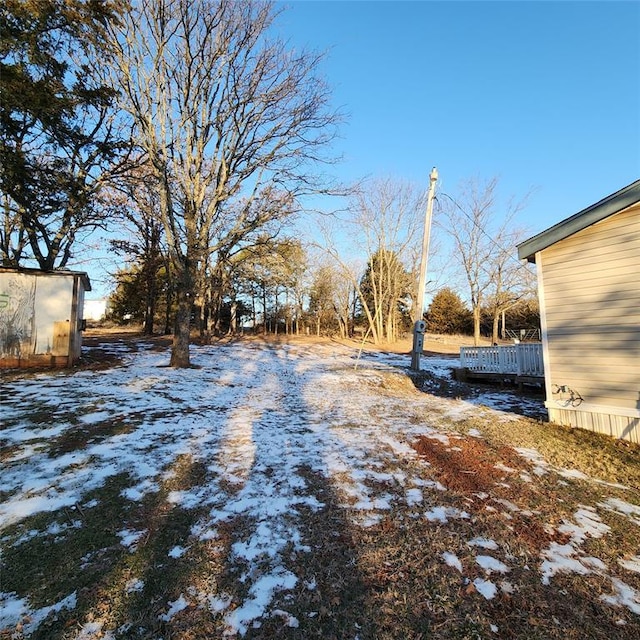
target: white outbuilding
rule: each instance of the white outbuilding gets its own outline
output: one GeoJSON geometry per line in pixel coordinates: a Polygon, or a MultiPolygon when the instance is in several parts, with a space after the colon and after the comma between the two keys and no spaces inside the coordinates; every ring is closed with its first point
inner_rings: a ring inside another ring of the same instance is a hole
{"type": "Polygon", "coordinates": [[[70,366],[80,358],[84,325],[83,308],[85,292],[91,290],[89,278],[85,272],[61,271],[46,272],[34,269],[0,267],[0,368],[45,366],[62,367],[70,366]]]}

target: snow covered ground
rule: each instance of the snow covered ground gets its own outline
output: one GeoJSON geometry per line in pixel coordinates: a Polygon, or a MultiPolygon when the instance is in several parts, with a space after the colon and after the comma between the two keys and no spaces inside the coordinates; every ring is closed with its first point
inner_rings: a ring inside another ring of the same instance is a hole
{"type": "MultiPolygon", "coordinates": [[[[302,621],[284,609],[281,597],[301,582],[283,555],[292,548],[302,557],[310,551],[300,519],[302,510],[321,510],[322,498],[314,493],[302,468],[327,478],[354,526],[370,528],[402,503],[436,524],[468,519],[466,511],[436,502],[448,489],[429,477],[427,465],[410,445],[418,437],[427,437],[454,448],[457,422],[481,414],[506,423],[515,418],[510,409],[517,400],[524,414],[540,416],[542,399],[524,399],[508,392],[480,393],[470,400],[447,399],[426,393],[380,394],[390,376],[406,373],[408,356],[358,352],[337,344],[273,344],[244,342],[192,348],[192,362],[197,368],[176,370],[166,367],[169,355],[142,344],[134,355],[124,345],[111,347],[122,352],[125,364],[106,370],[43,374],[2,384],[2,445],[5,451],[0,482],[0,545],[21,545],[41,535],[57,532],[15,527],[36,514],[80,507],[87,515],[98,505],[85,497],[112,477],[126,472],[131,481],[121,494],[133,503],[156,491],[174,474],[176,461],[183,455],[206,466],[207,482],[168,494],[168,504],[186,509],[207,508],[191,529],[190,541],[217,541],[221,526],[243,515],[253,528],[238,535],[229,547],[228,562],[236,567],[249,595],[239,603],[231,593],[188,590],[162,605],[161,620],[169,622],[189,606],[206,608],[223,618],[227,636],[243,636],[263,619],[276,616],[295,629],[302,621]],[[64,451],[53,447],[65,435],[109,421],[128,426],[107,436],[90,439],[84,446],[64,451]]],[[[540,553],[537,569],[541,583],[550,586],[560,572],[604,576],[610,587],[602,601],[640,616],[640,593],[619,577],[621,572],[640,574],[640,555],[622,558],[615,568],[581,551],[584,540],[606,536],[609,529],[601,514],[611,512],[628,519],[628,527],[640,527],[640,507],[631,500],[614,499],[584,506],[562,525],[567,543],[554,543],[540,553]]],[[[477,537],[467,543],[483,576],[472,580],[476,590],[487,601],[518,588],[510,579],[510,554],[491,539],[477,537]]],[[[58,601],[36,609],[25,594],[3,591],[0,595],[0,630],[13,628],[22,621],[25,635],[37,629],[46,617],[75,607],[79,595],[73,591],[58,601]]],[[[97,618],[84,621],[75,638],[118,638],[122,632],[97,618]]],[[[447,377],[456,360],[424,357],[422,367],[436,377],[447,377]]],[[[117,532],[121,545],[133,551],[144,538],[146,529],[132,530],[124,524],[117,532]]],[[[522,450],[521,456],[532,467],[531,481],[551,470],[535,450],[522,450]]],[[[441,565],[464,573],[463,559],[453,550],[442,554],[441,565]]],[[[145,585],[141,576],[127,582],[127,592],[141,591],[145,585]]],[[[168,555],[177,559],[189,551],[188,544],[175,546],[168,555]]],[[[59,527],[83,527],[82,518],[59,527]]],[[[466,437],[483,438],[481,430],[466,437]]],[[[518,507],[495,504],[504,511],[518,507]]]]}

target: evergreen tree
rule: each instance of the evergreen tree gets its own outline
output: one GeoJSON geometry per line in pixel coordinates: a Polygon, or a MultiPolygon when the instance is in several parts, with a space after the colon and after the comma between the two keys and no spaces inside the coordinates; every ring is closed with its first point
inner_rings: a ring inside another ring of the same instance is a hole
{"type": "Polygon", "coordinates": [[[414,287],[413,277],[400,260],[396,252],[381,249],[372,255],[360,283],[360,290],[361,304],[367,307],[373,319],[378,336],[384,336],[388,342],[396,341],[400,333],[408,329],[411,325],[409,301],[414,287]]]}
{"type": "Polygon", "coordinates": [[[324,265],[316,269],[309,293],[309,314],[314,319],[315,325],[316,335],[327,334],[331,334],[337,331],[338,327],[338,318],[336,310],[335,298],[336,288],[336,275],[335,268],[330,265],[324,265]]]}
{"type": "Polygon", "coordinates": [[[109,297],[109,317],[114,321],[122,324],[133,322],[141,325],[146,335],[152,335],[156,317],[164,314],[165,333],[168,322],[167,316],[172,314],[170,290],[166,267],[161,267],[155,272],[153,280],[149,280],[148,267],[143,260],[139,260],[115,274],[117,284],[115,289],[109,297]],[[149,299],[153,297],[153,308],[149,307],[149,299]],[[153,289],[150,293],[149,287],[153,289]]]}
{"type": "Polygon", "coordinates": [[[465,305],[457,293],[449,288],[443,288],[436,293],[426,313],[427,331],[432,333],[451,334],[464,334],[468,333],[472,325],[472,315],[470,311],[465,305]]]}
{"type": "Polygon", "coordinates": [[[300,315],[299,292],[307,264],[305,251],[299,239],[285,238],[278,240],[262,234],[255,239],[255,244],[247,246],[233,256],[233,282],[229,281],[223,285],[224,295],[228,295],[232,291],[242,293],[251,299],[254,327],[258,326],[258,314],[255,307],[261,308],[262,331],[278,332],[278,326],[283,323],[285,332],[293,331],[300,315]]]}
{"type": "Polygon", "coordinates": [[[80,0],[6,0],[0,7],[0,188],[3,198],[3,223],[0,235],[0,260],[15,267],[26,259],[34,259],[45,271],[65,266],[72,256],[72,246],[80,232],[93,229],[104,222],[103,212],[96,204],[96,196],[125,145],[118,138],[112,119],[115,89],[97,82],[87,63],[100,50],[106,24],[116,18],[121,8],[119,1],[87,2],[80,0]]]}

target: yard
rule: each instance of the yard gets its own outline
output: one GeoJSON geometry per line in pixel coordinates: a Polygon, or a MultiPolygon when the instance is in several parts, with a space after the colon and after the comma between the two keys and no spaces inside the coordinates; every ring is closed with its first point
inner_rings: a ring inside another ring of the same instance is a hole
{"type": "Polygon", "coordinates": [[[640,450],[626,443],[542,423],[542,398],[452,383],[448,371],[458,361],[442,355],[422,358],[423,374],[410,378],[408,355],[359,349],[330,341],[242,340],[192,347],[193,369],[170,370],[168,350],[155,340],[115,338],[86,350],[85,365],[73,372],[4,375],[1,385],[0,478],[0,638],[71,639],[75,640],[256,638],[345,639],[491,638],[634,639],[640,637],[640,450]]]}

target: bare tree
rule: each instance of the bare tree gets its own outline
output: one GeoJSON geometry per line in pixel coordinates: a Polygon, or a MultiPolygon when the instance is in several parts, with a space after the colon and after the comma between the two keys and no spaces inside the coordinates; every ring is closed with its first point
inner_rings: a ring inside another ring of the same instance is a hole
{"type": "Polygon", "coordinates": [[[486,298],[493,292],[499,297],[504,297],[507,289],[505,277],[507,261],[515,256],[505,248],[515,248],[513,222],[515,215],[523,208],[526,198],[519,201],[511,200],[504,205],[502,216],[498,212],[499,205],[497,190],[499,180],[495,177],[485,182],[470,179],[461,184],[458,196],[454,199],[441,193],[440,204],[440,215],[436,217],[436,223],[452,238],[454,247],[453,257],[462,270],[467,283],[474,327],[474,342],[477,346],[480,341],[481,308],[486,298]]]}
{"type": "Polygon", "coordinates": [[[350,281],[346,279],[340,271],[337,271],[334,283],[334,307],[338,322],[341,338],[348,338],[353,336],[357,298],[357,293],[350,281]]]}
{"type": "Polygon", "coordinates": [[[8,195],[2,194],[2,212],[0,215],[2,219],[2,223],[0,227],[0,262],[3,266],[18,267],[21,263],[23,255],[28,244],[28,236],[25,228],[22,223],[21,210],[8,195]]]}
{"type": "Polygon", "coordinates": [[[535,274],[529,265],[519,263],[513,249],[525,236],[524,232],[514,229],[503,236],[501,240],[504,244],[496,253],[491,269],[493,273],[493,280],[489,292],[487,306],[492,315],[492,343],[497,343],[499,335],[499,322],[502,315],[504,325],[505,312],[515,306],[524,298],[529,297],[536,292],[535,281],[535,274]]]}
{"type": "Polygon", "coordinates": [[[113,218],[119,225],[118,237],[109,242],[115,253],[126,256],[129,261],[135,263],[140,272],[140,276],[144,285],[143,292],[145,308],[143,326],[145,335],[153,335],[157,304],[160,291],[158,273],[164,267],[166,278],[170,279],[169,267],[163,233],[163,227],[158,215],[159,208],[157,186],[153,177],[146,166],[132,167],[123,179],[114,182],[108,197],[110,206],[114,211],[113,218]]]}
{"type": "Polygon", "coordinates": [[[326,256],[321,260],[316,260],[311,272],[311,278],[308,288],[308,314],[315,323],[315,329],[316,335],[333,335],[338,333],[342,339],[353,336],[353,331],[355,310],[354,300],[356,293],[350,278],[345,277],[344,270],[333,261],[328,261],[326,256]]]}
{"type": "Polygon", "coordinates": [[[355,289],[373,341],[376,345],[384,340],[392,342],[397,339],[399,326],[398,313],[399,305],[409,305],[417,290],[417,275],[414,268],[419,232],[422,224],[424,199],[414,186],[389,178],[375,180],[362,186],[352,199],[346,224],[353,249],[360,252],[366,262],[365,272],[355,272],[352,264],[341,256],[335,241],[326,234],[324,249],[338,264],[355,289]]]}
{"type": "Polygon", "coordinates": [[[267,38],[275,13],[270,2],[222,0],[139,0],[112,33],[111,44],[117,61],[112,71],[114,86],[121,86],[122,107],[128,111],[135,125],[139,144],[148,155],[159,190],[160,214],[169,248],[177,289],[177,309],[171,366],[189,367],[190,318],[197,285],[212,253],[228,242],[256,229],[253,203],[269,190],[287,193],[290,199],[321,187],[310,173],[310,162],[327,159],[321,155],[334,134],[339,117],[328,109],[329,90],[318,77],[319,55],[290,51],[283,42],[267,38]],[[242,210],[237,213],[232,233],[220,236],[215,244],[213,230],[231,198],[243,203],[242,210]]]}

